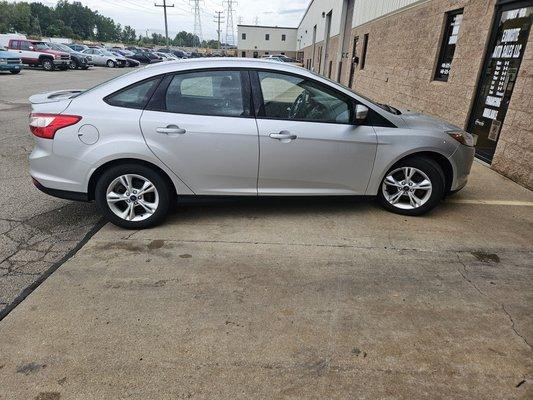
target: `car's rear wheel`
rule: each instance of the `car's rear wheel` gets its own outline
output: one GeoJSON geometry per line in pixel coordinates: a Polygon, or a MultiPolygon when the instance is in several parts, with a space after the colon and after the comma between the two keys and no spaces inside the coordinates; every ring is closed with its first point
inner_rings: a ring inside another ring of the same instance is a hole
{"type": "Polygon", "coordinates": [[[383,179],[378,194],[378,199],[382,206],[388,210],[399,214],[412,216],[421,215],[429,211],[439,204],[443,197],[445,189],[445,179],[444,174],[440,166],[434,161],[429,158],[416,156],[401,161],[392,167],[387,173],[383,179]]]}
{"type": "Polygon", "coordinates": [[[107,67],[112,68],[113,68],[117,65],[116,64],[113,60],[108,60],[106,63],[107,67]]]}
{"type": "Polygon", "coordinates": [[[167,181],[160,173],[143,165],[125,164],[113,167],[103,173],[96,183],[95,196],[97,207],[104,217],[117,226],[129,229],[141,229],[154,226],[161,222],[167,215],[171,202],[172,192],[167,181]]]}
{"type": "Polygon", "coordinates": [[[20,73],[20,70],[11,70],[11,72],[10,70],[11,74],[16,74],[20,73]]]}
{"type": "Polygon", "coordinates": [[[42,64],[43,69],[46,71],[51,71],[55,69],[55,67],[53,61],[50,59],[47,58],[43,60],[41,64],[42,64]]]}

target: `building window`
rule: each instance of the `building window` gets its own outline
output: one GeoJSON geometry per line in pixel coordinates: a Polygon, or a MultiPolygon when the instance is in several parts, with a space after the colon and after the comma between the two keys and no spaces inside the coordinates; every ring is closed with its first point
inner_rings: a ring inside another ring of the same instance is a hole
{"type": "Polygon", "coordinates": [[[246,33],[242,33],[241,35],[241,39],[244,40],[246,40],[246,33]]]}
{"type": "Polygon", "coordinates": [[[286,35],[284,34],[281,35],[281,40],[284,41],[286,41],[286,35]]]}
{"type": "Polygon", "coordinates": [[[268,41],[269,41],[270,37],[270,34],[265,34],[265,40],[268,41]]]}
{"type": "Polygon", "coordinates": [[[365,35],[364,33],[363,43],[362,52],[360,60],[360,68],[362,71],[365,67],[366,58],[368,43],[369,38],[369,34],[367,32],[365,35]]]}
{"type": "Polygon", "coordinates": [[[446,13],[446,24],[442,41],[438,60],[434,78],[435,80],[447,82],[455,50],[460,27],[463,16],[463,9],[453,11],[446,13]]]}
{"type": "Polygon", "coordinates": [[[242,51],[241,53],[241,57],[246,57],[246,51],[242,51]]]}

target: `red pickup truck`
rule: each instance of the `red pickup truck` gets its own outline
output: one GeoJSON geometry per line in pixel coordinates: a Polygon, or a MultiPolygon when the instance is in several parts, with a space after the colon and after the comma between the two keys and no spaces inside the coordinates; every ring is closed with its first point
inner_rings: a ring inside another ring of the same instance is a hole
{"type": "Polygon", "coordinates": [[[14,53],[18,53],[23,63],[32,66],[41,66],[48,71],[54,70],[56,67],[63,70],[68,69],[71,61],[68,53],[63,52],[51,49],[45,42],[37,41],[32,41],[25,39],[9,39],[8,49],[14,53]]]}

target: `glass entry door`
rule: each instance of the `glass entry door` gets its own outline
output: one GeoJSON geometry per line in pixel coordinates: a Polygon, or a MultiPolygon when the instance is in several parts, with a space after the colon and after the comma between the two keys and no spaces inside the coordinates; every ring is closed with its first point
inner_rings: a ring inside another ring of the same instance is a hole
{"type": "Polygon", "coordinates": [[[490,163],[494,154],[502,125],[505,118],[515,83],[526,46],[533,17],[533,6],[531,1],[520,1],[509,3],[503,6],[498,6],[495,23],[492,29],[490,46],[487,53],[475,101],[469,122],[468,131],[477,135],[476,156],[484,161],[490,163]]]}

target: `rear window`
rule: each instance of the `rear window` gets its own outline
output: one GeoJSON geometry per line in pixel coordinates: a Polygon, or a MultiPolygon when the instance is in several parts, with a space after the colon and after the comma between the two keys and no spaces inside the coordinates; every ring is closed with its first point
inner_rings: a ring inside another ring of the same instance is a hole
{"type": "Polygon", "coordinates": [[[137,83],[108,96],[104,100],[105,102],[113,106],[137,109],[144,109],[153,92],[157,86],[161,78],[157,77],[137,83]]]}

